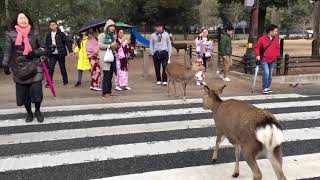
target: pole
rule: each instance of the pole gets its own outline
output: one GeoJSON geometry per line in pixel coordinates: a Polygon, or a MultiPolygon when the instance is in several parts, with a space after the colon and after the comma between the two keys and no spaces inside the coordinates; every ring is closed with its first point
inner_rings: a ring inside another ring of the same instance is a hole
{"type": "MultiPolygon", "coordinates": [[[[253,50],[257,41],[258,33],[258,27],[259,9],[259,0],[255,0],[254,4],[251,10],[251,18],[250,23],[249,36],[247,46],[247,50],[245,55],[244,56],[244,61],[246,61],[245,64],[249,65],[251,64],[255,64],[255,57],[254,50],[253,50]]],[[[251,74],[253,74],[254,70],[252,69],[250,69],[248,73],[251,74]]]]}
{"type": "Polygon", "coordinates": [[[5,9],[6,17],[7,27],[9,30],[10,22],[9,24],[10,19],[9,6],[9,0],[5,0],[5,9]]]}

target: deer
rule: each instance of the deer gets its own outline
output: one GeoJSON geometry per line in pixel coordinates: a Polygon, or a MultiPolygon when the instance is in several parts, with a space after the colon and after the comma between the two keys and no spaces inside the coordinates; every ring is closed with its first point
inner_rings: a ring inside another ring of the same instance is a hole
{"type": "Polygon", "coordinates": [[[211,110],[213,114],[213,118],[215,122],[216,130],[216,141],[212,156],[212,163],[215,163],[218,158],[219,145],[220,145],[226,137],[232,145],[233,144],[235,148],[235,159],[236,159],[234,171],[232,175],[234,177],[239,177],[239,161],[241,151],[245,160],[253,172],[253,180],[262,180],[262,174],[258,166],[256,158],[266,154],[270,162],[276,175],[278,180],[287,180],[282,169],[282,156],[281,145],[284,140],[280,124],[272,113],[241,101],[233,100],[222,101],[220,97],[226,85],[221,87],[214,87],[204,86],[203,108],[207,110],[211,110]]]}
{"type": "Polygon", "coordinates": [[[179,55],[179,51],[180,49],[184,49],[186,54],[187,50],[188,50],[188,44],[186,43],[175,43],[172,37],[170,37],[171,43],[172,46],[177,50],[177,54],[179,55]]]}
{"type": "Polygon", "coordinates": [[[183,90],[183,100],[186,101],[186,87],[190,80],[194,78],[196,73],[199,71],[204,71],[205,68],[204,67],[201,63],[198,62],[192,63],[191,67],[188,67],[184,65],[174,62],[173,63],[169,63],[166,68],[166,72],[168,77],[168,82],[167,89],[169,97],[170,95],[170,83],[172,83],[174,87],[175,96],[177,96],[176,91],[176,82],[180,82],[183,90]]]}

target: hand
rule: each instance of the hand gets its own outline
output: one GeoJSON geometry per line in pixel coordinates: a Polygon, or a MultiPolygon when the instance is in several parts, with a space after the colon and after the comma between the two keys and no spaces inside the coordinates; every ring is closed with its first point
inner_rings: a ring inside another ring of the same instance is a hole
{"type": "Polygon", "coordinates": [[[29,54],[25,57],[28,59],[32,59],[36,57],[36,55],[34,51],[33,51],[29,52],[29,54]]]}
{"type": "Polygon", "coordinates": [[[256,57],[257,61],[260,61],[261,57],[259,56],[256,57]]]}
{"type": "Polygon", "coordinates": [[[7,75],[10,75],[11,73],[8,66],[4,66],[3,69],[4,69],[4,73],[7,75]]]}
{"type": "Polygon", "coordinates": [[[110,46],[115,48],[119,45],[115,42],[113,42],[113,44],[112,42],[110,46]]]}

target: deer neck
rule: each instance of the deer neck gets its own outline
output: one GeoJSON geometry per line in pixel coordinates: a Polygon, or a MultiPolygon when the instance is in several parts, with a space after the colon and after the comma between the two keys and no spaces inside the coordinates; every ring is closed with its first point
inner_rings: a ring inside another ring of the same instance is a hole
{"type": "Polygon", "coordinates": [[[219,108],[219,107],[223,101],[222,101],[220,97],[216,96],[214,96],[213,98],[212,96],[213,103],[211,109],[214,115],[215,115],[217,111],[219,108]]]}

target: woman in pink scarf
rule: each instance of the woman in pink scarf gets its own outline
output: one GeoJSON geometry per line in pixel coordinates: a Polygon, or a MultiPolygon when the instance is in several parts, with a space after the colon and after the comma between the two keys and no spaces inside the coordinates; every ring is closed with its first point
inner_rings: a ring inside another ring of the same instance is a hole
{"type": "Polygon", "coordinates": [[[44,76],[43,71],[42,65],[40,61],[40,57],[46,54],[45,46],[43,42],[40,37],[39,33],[33,30],[32,25],[31,18],[22,12],[18,13],[12,24],[11,30],[6,33],[6,39],[4,57],[2,63],[5,72],[8,76],[10,73],[9,67],[13,73],[13,77],[16,87],[16,102],[18,106],[25,106],[27,113],[25,121],[28,123],[33,121],[35,115],[38,122],[42,123],[44,121],[44,117],[40,110],[41,104],[43,99],[42,82],[44,76]],[[35,112],[33,115],[32,108],[32,103],[36,104],[35,105],[35,112]]]}
{"type": "Polygon", "coordinates": [[[130,48],[127,40],[124,39],[124,31],[123,29],[119,29],[118,31],[117,29],[117,39],[116,41],[118,45],[118,47],[116,50],[116,63],[117,73],[115,81],[115,86],[116,84],[115,90],[121,91],[124,90],[131,90],[131,89],[128,85],[128,60],[130,49],[128,48],[130,48]]]}
{"type": "Polygon", "coordinates": [[[86,45],[86,49],[87,55],[90,61],[91,67],[91,85],[90,89],[96,91],[101,91],[101,70],[98,57],[99,48],[98,45],[98,41],[97,39],[99,34],[96,29],[90,29],[89,32],[89,37],[88,41],[86,45]]]}

